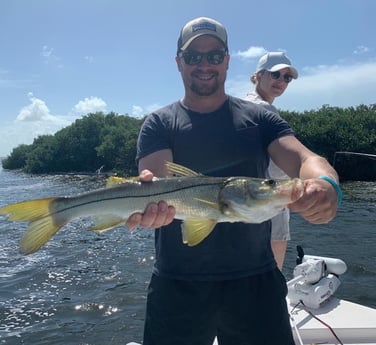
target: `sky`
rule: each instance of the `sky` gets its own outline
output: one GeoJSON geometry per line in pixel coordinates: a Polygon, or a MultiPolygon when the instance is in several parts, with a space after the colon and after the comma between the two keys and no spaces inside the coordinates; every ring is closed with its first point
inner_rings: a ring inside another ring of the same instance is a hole
{"type": "Polygon", "coordinates": [[[249,79],[256,67],[259,57],[268,51],[284,51],[299,72],[299,78],[292,81],[283,95],[275,100],[274,104],[278,109],[301,112],[318,109],[325,105],[343,107],[376,104],[376,0],[317,0],[313,1],[293,0],[244,1],[192,0],[188,1],[168,0],[0,0],[0,158],[9,155],[14,148],[21,144],[31,144],[38,135],[52,134],[85,115],[96,111],[111,112],[139,117],[181,98],[185,92],[175,61],[177,39],[183,24],[196,17],[207,16],[222,22],[227,29],[231,59],[226,82],[226,93],[242,98],[254,88],[249,79]]]}

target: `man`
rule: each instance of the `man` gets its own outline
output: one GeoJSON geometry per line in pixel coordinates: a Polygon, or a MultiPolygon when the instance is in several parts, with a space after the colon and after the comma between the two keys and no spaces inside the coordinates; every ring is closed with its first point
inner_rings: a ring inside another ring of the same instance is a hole
{"type": "MultiPolygon", "coordinates": [[[[278,112],[276,108],[272,105],[276,97],[281,96],[287,88],[292,79],[298,79],[298,73],[296,68],[292,66],[290,59],[282,52],[268,52],[260,58],[255,72],[251,77],[251,82],[255,85],[255,89],[245,97],[245,99],[263,106],[267,109],[274,112],[278,112]]],[[[287,247],[287,241],[290,240],[290,230],[289,226],[290,214],[287,208],[279,214],[271,219],[272,226],[271,239],[272,250],[278,266],[280,270],[282,270],[287,247]]],[[[270,160],[268,171],[268,177],[273,178],[287,178],[289,177],[270,160]]]]}
{"type": "MultiPolygon", "coordinates": [[[[178,43],[176,62],[182,77],[185,93],[182,99],[153,113],[145,120],[139,135],[137,157],[141,179],[148,181],[154,176],[167,176],[165,161],[172,161],[208,175],[217,176],[232,176],[236,175],[264,177],[270,156],[274,162],[291,176],[298,176],[304,179],[305,189],[304,196],[290,207],[312,223],[326,223],[334,217],[337,209],[337,194],[332,185],[337,186],[338,176],[326,160],[311,152],[296,139],[287,123],[276,114],[250,102],[226,95],[224,86],[230,58],[228,54],[227,34],[223,25],[213,19],[202,17],[188,22],[181,31],[178,43]],[[316,177],[326,175],[330,182],[316,177]]],[[[294,344],[285,298],[287,292],[285,279],[276,265],[270,245],[270,220],[260,224],[230,223],[220,223],[206,239],[196,246],[190,247],[182,243],[180,221],[173,219],[175,212],[173,206],[162,201],[148,205],[143,214],[136,213],[128,219],[127,224],[130,228],[137,226],[156,228],[156,262],[149,287],[143,345],[211,345],[216,335],[220,345],[249,344],[294,344]]]]}

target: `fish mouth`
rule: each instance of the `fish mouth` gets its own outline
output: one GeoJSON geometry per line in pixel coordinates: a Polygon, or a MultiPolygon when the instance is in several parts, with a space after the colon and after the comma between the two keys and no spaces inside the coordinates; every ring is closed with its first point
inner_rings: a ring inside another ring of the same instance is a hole
{"type": "Polygon", "coordinates": [[[291,201],[293,202],[297,200],[303,196],[304,192],[304,184],[302,180],[297,178],[295,178],[294,180],[293,178],[294,184],[294,185],[291,191],[291,201]]]}
{"type": "Polygon", "coordinates": [[[278,194],[291,200],[291,202],[294,202],[300,198],[301,198],[304,193],[304,184],[302,180],[298,178],[293,178],[288,184],[283,186],[278,190],[278,194]]]}

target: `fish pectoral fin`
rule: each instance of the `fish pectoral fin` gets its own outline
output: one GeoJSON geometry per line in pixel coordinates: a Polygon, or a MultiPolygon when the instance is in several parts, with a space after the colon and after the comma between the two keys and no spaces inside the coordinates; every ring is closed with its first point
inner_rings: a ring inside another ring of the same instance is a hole
{"type": "Polygon", "coordinates": [[[198,244],[206,238],[213,230],[218,221],[212,219],[194,218],[186,219],[182,224],[182,228],[183,242],[189,246],[194,246],[198,244]]]}
{"type": "Polygon", "coordinates": [[[214,202],[203,199],[197,198],[193,198],[196,200],[203,203],[208,206],[213,207],[211,208],[215,209],[219,211],[221,211],[220,204],[219,206],[218,202],[214,202]]]}
{"type": "Polygon", "coordinates": [[[165,164],[168,173],[179,177],[192,177],[203,176],[203,175],[192,170],[188,168],[178,164],[168,161],[166,161],[165,164]]]}
{"type": "Polygon", "coordinates": [[[93,219],[93,226],[91,226],[89,230],[97,232],[102,232],[107,231],[117,226],[126,224],[125,223],[125,219],[121,217],[110,214],[106,215],[96,216],[93,219]]]}

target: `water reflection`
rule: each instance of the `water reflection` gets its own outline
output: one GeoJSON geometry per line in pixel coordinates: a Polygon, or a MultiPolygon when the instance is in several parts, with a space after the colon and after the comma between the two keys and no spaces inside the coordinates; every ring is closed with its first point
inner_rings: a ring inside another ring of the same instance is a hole
{"type": "MultiPolygon", "coordinates": [[[[87,230],[90,220],[86,219],[75,221],[65,227],[41,250],[34,254],[25,256],[18,253],[18,242],[26,228],[25,224],[8,222],[0,216],[0,343],[49,345],[54,344],[119,344],[135,341],[141,342],[147,288],[154,260],[154,243],[152,230],[140,230],[130,233],[123,227],[98,235],[87,230]]],[[[292,235],[286,258],[285,275],[290,279],[296,256],[295,245],[302,245],[307,254],[342,258],[347,264],[349,270],[341,277],[343,282],[337,293],[338,297],[376,307],[376,268],[375,198],[376,183],[353,182],[344,184],[344,202],[335,221],[325,225],[312,226],[296,215],[292,215],[291,227],[292,235]]],[[[22,200],[56,195],[72,195],[103,186],[105,181],[104,177],[88,176],[31,176],[20,173],[12,173],[0,170],[0,205],[22,200]]]]}

